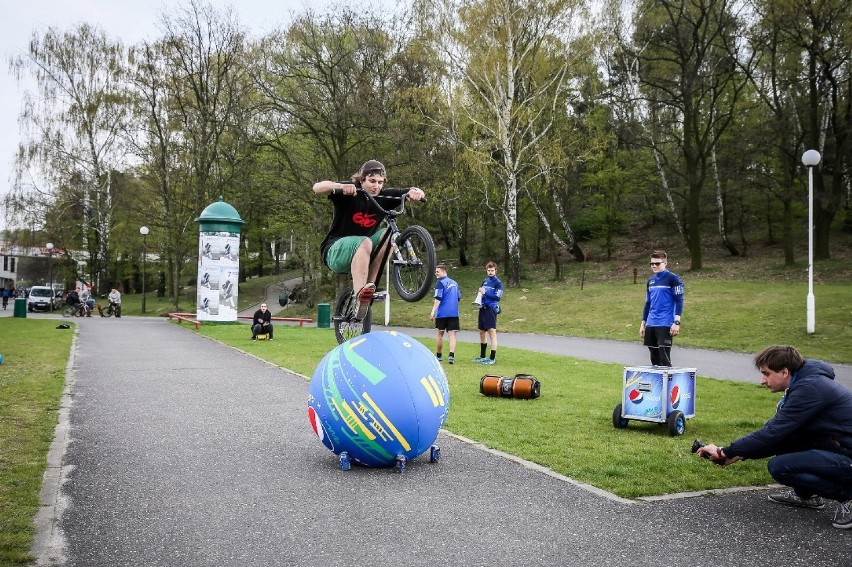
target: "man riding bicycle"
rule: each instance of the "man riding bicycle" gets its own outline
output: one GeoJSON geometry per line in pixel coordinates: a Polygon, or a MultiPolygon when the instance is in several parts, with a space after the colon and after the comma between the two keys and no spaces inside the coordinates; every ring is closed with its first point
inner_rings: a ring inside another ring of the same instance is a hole
{"type": "Polygon", "coordinates": [[[351,274],[354,290],[358,290],[359,308],[355,318],[361,319],[365,317],[376,288],[375,282],[382,267],[383,250],[371,257],[374,248],[379,244],[381,233],[378,229],[386,214],[371,203],[367,197],[356,190],[362,189],[386,208],[393,206],[400,196],[407,195],[407,200],[423,200],[426,194],[419,188],[385,188],[386,172],[383,164],[375,160],[369,160],[362,165],[359,171],[352,176],[351,181],[319,181],[312,187],[315,193],[327,195],[334,207],[333,219],[329,231],[321,245],[321,254],[324,262],[334,273],[351,274]]]}

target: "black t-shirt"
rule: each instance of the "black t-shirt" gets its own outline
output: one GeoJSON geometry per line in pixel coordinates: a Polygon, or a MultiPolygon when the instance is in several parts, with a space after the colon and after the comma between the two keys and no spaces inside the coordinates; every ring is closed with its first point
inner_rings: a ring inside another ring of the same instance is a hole
{"type": "MultiPolygon", "coordinates": [[[[327,251],[338,239],[348,236],[372,236],[378,229],[386,215],[371,203],[364,193],[357,193],[353,196],[340,193],[329,193],[328,198],[334,206],[333,220],[329,231],[321,245],[322,258],[325,259],[327,251]]],[[[384,188],[374,199],[385,209],[393,208],[400,204],[399,197],[407,192],[409,188],[384,188]]],[[[352,184],[352,181],[341,181],[341,184],[352,184]]],[[[356,187],[360,187],[360,183],[355,182],[356,187]]]]}

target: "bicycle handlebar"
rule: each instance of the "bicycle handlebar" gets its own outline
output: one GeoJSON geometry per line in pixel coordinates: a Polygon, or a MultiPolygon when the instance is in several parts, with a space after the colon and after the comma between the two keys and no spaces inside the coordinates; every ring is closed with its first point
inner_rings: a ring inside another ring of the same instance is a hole
{"type": "MultiPolygon", "coordinates": [[[[407,195],[411,189],[400,195],[379,195],[385,198],[398,199],[401,201],[400,207],[396,209],[387,210],[378,203],[375,198],[362,188],[356,187],[356,193],[363,193],[368,199],[372,203],[384,213],[389,216],[397,216],[403,214],[405,211],[405,204],[407,195]]],[[[333,189],[330,194],[343,194],[341,189],[333,189]]],[[[425,197],[419,200],[424,203],[427,202],[425,197]]]]}

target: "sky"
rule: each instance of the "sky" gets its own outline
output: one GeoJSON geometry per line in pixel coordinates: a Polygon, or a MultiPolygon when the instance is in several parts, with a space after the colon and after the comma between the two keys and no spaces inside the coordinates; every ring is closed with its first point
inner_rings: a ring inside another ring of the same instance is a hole
{"type": "MultiPolygon", "coordinates": [[[[9,71],[8,61],[10,57],[25,53],[33,32],[52,26],[65,30],[78,23],[85,22],[99,25],[110,36],[119,38],[127,45],[143,39],[153,39],[159,36],[158,22],[163,11],[173,13],[174,0],[0,0],[0,54],[3,58],[0,73],[0,200],[8,193],[12,182],[12,160],[18,146],[19,136],[18,117],[20,113],[23,91],[32,88],[21,87],[9,71]]],[[[251,35],[259,36],[291,21],[293,15],[310,9],[321,12],[334,4],[360,5],[365,2],[322,0],[206,0],[217,9],[233,7],[242,25],[246,27],[251,35]]],[[[0,229],[7,228],[0,212],[0,229]]],[[[368,1],[369,6],[378,3],[368,1]]]]}

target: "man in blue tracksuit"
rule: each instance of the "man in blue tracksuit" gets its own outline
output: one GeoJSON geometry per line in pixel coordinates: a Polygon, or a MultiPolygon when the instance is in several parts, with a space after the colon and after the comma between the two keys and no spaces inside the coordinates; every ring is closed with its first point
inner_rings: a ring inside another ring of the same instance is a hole
{"type": "Polygon", "coordinates": [[[852,392],[834,381],[834,369],[824,362],[804,359],[796,349],[790,346],[772,346],[755,356],[755,365],[763,376],[760,382],[774,392],[784,392],[774,416],[760,429],[736,440],[723,448],[708,444],[698,450],[698,456],[706,456],[725,466],[746,458],[753,459],[774,456],[768,463],[768,471],[776,481],[792,488],[789,492],[770,494],[769,499],[775,502],[799,507],[819,509],[825,507],[824,498],[835,500],[839,503],[832,525],[840,529],[852,529],[852,392]]]}
{"type": "Polygon", "coordinates": [[[478,327],[480,338],[480,356],[473,361],[487,365],[492,365],[496,363],[497,336],[497,315],[500,311],[499,301],[503,298],[503,285],[500,279],[496,276],[497,264],[490,260],[486,265],[486,276],[478,290],[478,294],[481,298],[481,302],[478,317],[478,327]],[[490,356],[486,357],[487,339],[491,342],[490,356]]]}
{"type": "Polygon", "coordinates": [[[673,339],[680,331],[684,294],[684,284],[676,274],[667,270],[667,254],[662,251],[654,251],[650,258],[650,266],[654,274],[648,279],[646,287],[646,297],[640,329],[640,335],[644,340],[644,345],[649,348],[651,365],[671,367],[671,350],[673,339]]]}

